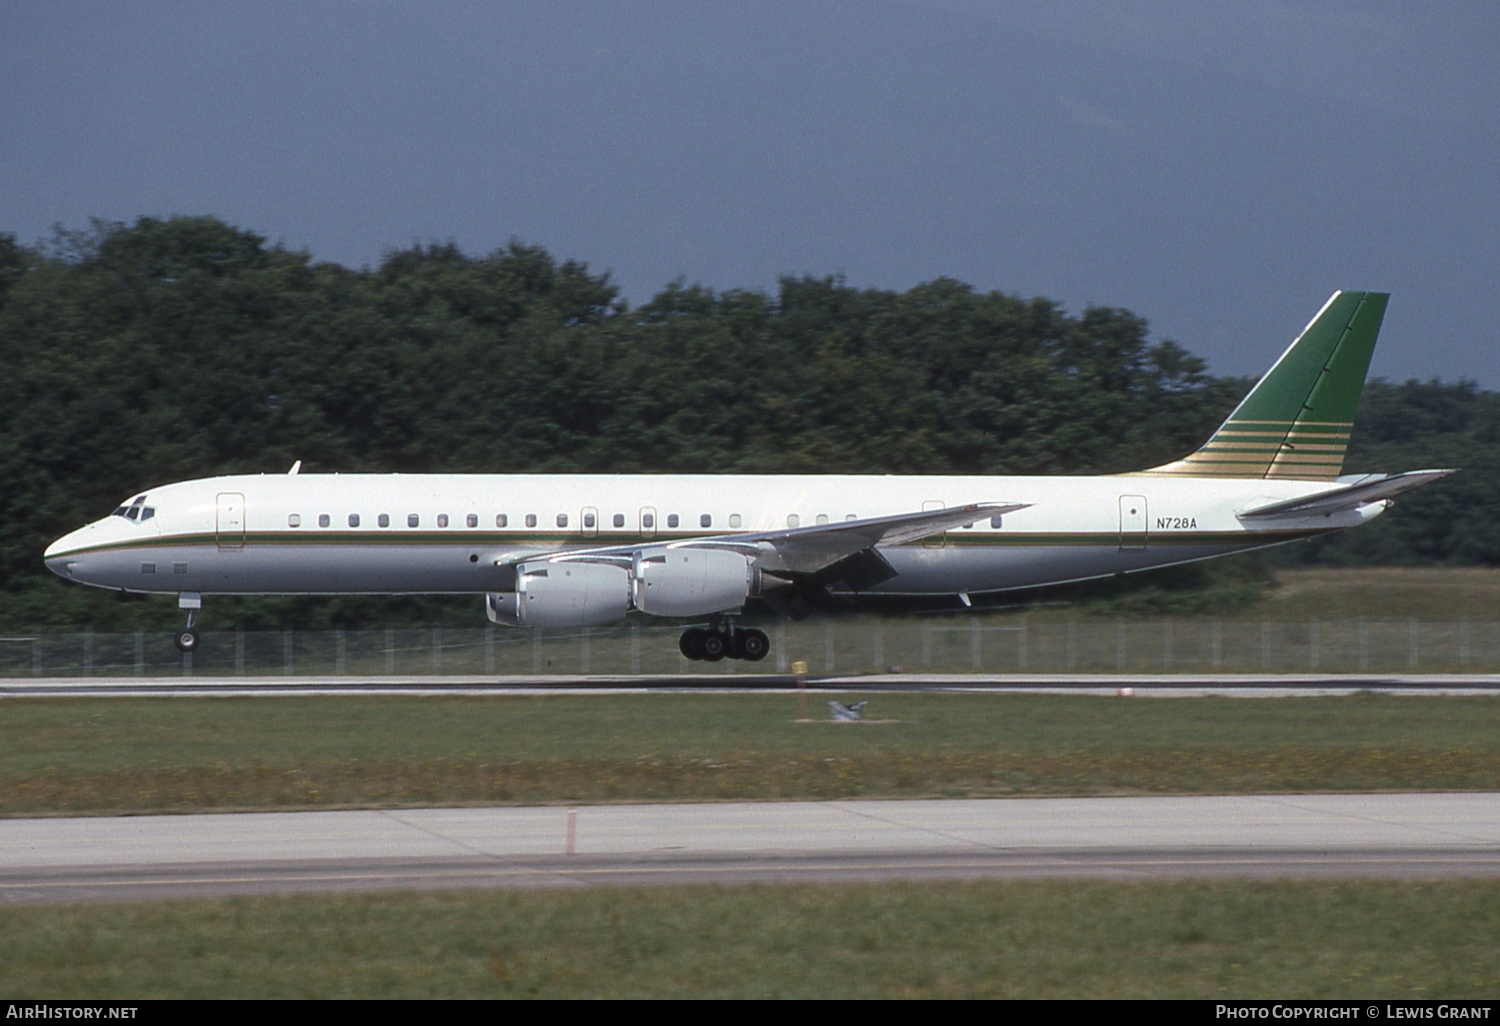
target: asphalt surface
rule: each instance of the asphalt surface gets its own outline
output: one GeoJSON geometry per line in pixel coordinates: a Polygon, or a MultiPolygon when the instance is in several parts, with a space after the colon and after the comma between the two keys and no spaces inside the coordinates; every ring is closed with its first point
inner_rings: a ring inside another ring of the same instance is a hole
{"type": "Polygon", "coordinates": [[[1159,879],[1202,878],[1500,877],[1500,794],[1405,794],[709,804],[406,810],[0,820],[0,904],[22,904],[395,888],[530,887],[814,881],[828,883],[901,879],[1058,878],[1159,879]]]}
{"type": "Polygon", "coordinates": [[[260,696],[307,694],[458,694],[635,693],[657,691],[785,692],[804,686],[810,691],[850,693],[961,691],[1114,695],[1127,688],[1139,697],[1282,697],[1312,695],[1344,695],[1367,691],[1400,694],[1467,695],[1500,693],[1500,674],[1163,674],[912,674],[810,675],[801,681],[789,674],[707,674],[658,676],[640,675],[377,676],[205,676],[159,675],[136,677],[0,678],[0,697],[203,695],[260,696]]]}

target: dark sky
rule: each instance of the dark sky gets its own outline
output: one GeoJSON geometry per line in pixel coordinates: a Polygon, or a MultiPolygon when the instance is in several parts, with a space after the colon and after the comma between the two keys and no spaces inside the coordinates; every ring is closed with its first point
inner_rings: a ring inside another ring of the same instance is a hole
{"type": "Polygon", "coordinates": [[[772,289],[779,274],[844,275],[852,285],[899,289],[947,275],[986,289],[1053,298],[1075,312],[1092,303],[1128,307],[1229,375],[1261,372],[1337,287],[1394,292],[1373,373],[1391,378],[1467,377],[1500,389],[1500,6],[1489,2],[1015,0],[632,0],[128,2],[9,0],[0,4],[0,229],[31,243],[56,225],[174,214],[213,214],[321,259],[359,267],[414,242],[452,240],[477,255],[517,238],[610,272],[632,302],[642,302],[677,276],[715,288],[772,289]]]}

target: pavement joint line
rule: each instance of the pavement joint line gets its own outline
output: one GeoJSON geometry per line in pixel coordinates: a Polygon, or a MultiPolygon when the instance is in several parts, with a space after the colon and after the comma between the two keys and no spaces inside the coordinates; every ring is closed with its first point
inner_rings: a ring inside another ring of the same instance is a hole
{"type": "Polygon", "coordinates": [[[899,829],[911,831],[928,836],[940,837],[965,847],[988,850],[1005,850],[1000,846],[953,834],[940,830],[911,825],[885,816],[880,816],[854,808],[852,804],[833,802],[833,806],[857,817],[885,824],[899,829]]]}
{"type": "Polygon", "coordinates": [[[381,816],[396,822],[409,829],[452,845],[455,847],[485,859],[496,860],[502,857],[493,852],[484,850],[463,841],[402,817],[401,810],[382,809],[375,811],[381,816]]]}
{"type": "MultiPolygon", "coordinates": [[[[1323,808],[1299,802],[1298,797],[1314,797],[1293,795],[1275,796],[1261,795],[1257,796],[1246,796],[1260,803],[1294,809],[1314,815],[1331,817],[1352,822],[1377,824],[1413,830],[1412,825],[1401,820],[1342,810],[1323,808]]],[[[1494,843],[1491,839],[1455,831],[1436,826],[1422,828],[1452,838],[1456,841],[1483,845],[1494,843]]],[[[1422,792],[1396,792],[1420,794],[1422,792]]]]}

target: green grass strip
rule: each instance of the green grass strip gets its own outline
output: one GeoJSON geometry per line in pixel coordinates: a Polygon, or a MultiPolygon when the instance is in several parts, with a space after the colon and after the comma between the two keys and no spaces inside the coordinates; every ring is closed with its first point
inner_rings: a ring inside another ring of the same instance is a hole
{"type": "Polygon", "coordinates": [[[1500,881],[1392,882],[1166,883],[1045,882],[664,888],[378,894],[0,909],[0,990],[12,995],[87,998],[763,997],[1490,998],[1500,989],[1500,881]]]}
{"type": "Polygon", "coordinates": [[[829,724],[824,694],[809,696],[810,723],[797,723],[796,696],[647,694],[615,697],[368,697],[93,699],[15,699],[0,703],[0,815],[28,815],[460,805],[783,799],[1453,790],[1500,790],[1500,702],[1492,698],[1351,697],[1272,700],[1174,699],[1009,695],[868,695],[867,724],[829,724]]]}

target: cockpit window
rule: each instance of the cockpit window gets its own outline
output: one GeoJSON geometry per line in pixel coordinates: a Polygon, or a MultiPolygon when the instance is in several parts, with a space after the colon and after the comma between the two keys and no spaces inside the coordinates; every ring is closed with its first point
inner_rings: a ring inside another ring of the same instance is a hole
{"type": "Polygon", "coordinates": [[[136,497],[127,504],[119,506],[112,512],[111,516],[119,516],[133,522],[141,522],[153,518],[156,512],[154,507],[144,505],[146,496],[141,495],[136,497]]]}

